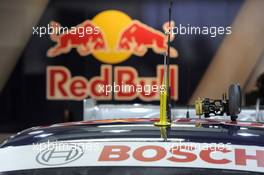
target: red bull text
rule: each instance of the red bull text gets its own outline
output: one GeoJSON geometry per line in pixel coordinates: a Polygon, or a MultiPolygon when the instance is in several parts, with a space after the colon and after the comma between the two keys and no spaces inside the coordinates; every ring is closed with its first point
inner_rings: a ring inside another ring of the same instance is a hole
{"type": "MultiPolygon", "coordinates": [[[[162,83],[163,76],[164,70],[163,65],[157,65],[157,77],[139,77],[136,69],[132,67],[128,66],[116,66],[114,69],[114,77],[112,77],[112,65],[101,65],[101,76],[93,77],[89,80],[82,76],[78,76],[72,77],[70,70],[65,67],[61,66],[49,66],[47,70],[47,95],[48,99],[53,100],[83,100],[89,96],[97,100],[133,100],[138,98],[144,101],[148,101],[159,100],[159,90],[153,90],[150,92],[145,88],[147,84],[151,87],[160,87],[162,83]],[[99,86],[108,87],[113,84],[111,91],[116,93],[112,93],[107,89],[103,89],[99,86]],[[129,85],[130,89],[128,90],[121,89],[120,87],[125,87],[125,85],[129,85]],[[119,90],[115,90],[114,88],[119,88],[119,90]]],[[[178,67],[174,65],[170,67],[170,78],[171,82],[177,82],[171,84],[171,91],[172,99],[177,100],[178,98],[178,67]]]]}

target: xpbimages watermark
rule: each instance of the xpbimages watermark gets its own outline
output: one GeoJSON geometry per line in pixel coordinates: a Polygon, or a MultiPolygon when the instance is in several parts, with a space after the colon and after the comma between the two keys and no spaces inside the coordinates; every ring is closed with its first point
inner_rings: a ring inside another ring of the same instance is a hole
{"type": "MultiPolygon", "coordinates": [[[[100,151],[100,147],[107,143],[108,142],[100,142],[80,141],[74,141],[76,142],[70,141],[66,142],[56,141],[52,142],[49,141],[42,143],[32,143],[33,149],[39,152],[46,150],[54,151],[55,148],[57,152],[58,151],[64,152],[67,150],[72,150],[73,146],[77,147],[81,147],[85,151],[100,151]]],[[[163,144],[163,146],[166,150],[170,151],[171,150],[180,150],[178,149],[193,150],[223,150],[227,149],[228,150],[232,150],[232,146],[231,143],[225,143],[227,144],[221,143],[202,143],[184,142],[180,141],[178,142],[173,143],[171,142],[167,142],[163,144]]],[[[100,141],[100,139],[97,140],[100,141]]]]}
{"type": "MultiPolygon", "coordinates": [[[[52,22],[46,26],[40,26],[32,27],[33,30],[32,35],[36,35],[40,37],[41,37],[47,34],[51,35],[54,34],[58,35],[61,34],[78,34],[79,36],[80,37],[84,37],[86,35],[94,34],[96,35],[100,33],[100,31],[99,27],[95,26],[88,26],[82,25],[84,26],[63,27],[59,25],[59,24],[55,22],[52,22]]],[[[172,28],[171,26],[171,31],[172,35],[208,35],[213,38],[218,36],[219,35],[228,35],[232,34],[232,27],[230,26],[223,27],[223,26],[194,26],[189,24],[185,25],[179,24],[178,26],[174,26],[174,22],[172,28]]],[[[166,33],[168,33],[169,28],[167,28],[165,32],[166,33]]]]}
{"type": "Polygon", "coordinates": [[[185,25],[179,24],[179,26],[172,27],[171,29],[171,33],[174,35],[208,35],[213,38],[218,36],[219,35],[228,35],[232,34],[232,27],[230,26],[225,27],[221,26],[202,26],[203,27],[197,26],[193,26],[189,24],[185,25]]]}
{"type": "Polygon", "coordinates": [[[87,35],[91,35],[92,34],[96,35],[100,33],[99,27],[95,26],[79,26],[67,27],[63,27],[58,24],[54,22],[50,23],[52,24],[47,24],[47,26],[40,26],[32,27],[33,30],[32,35],[36,35],[40,37],[41,37],[47,34],[49,35],[53,35],[53,34],[57,35],[64,34],[75,34],[73,35],[79,34],[77,35],[81,38],[87,35]]]}
{"type": "Polygon", "coordinates": [[[105,85],[101,84],[98,86],[98,90],[100,93],[104,93],[107,95],[112,93],[112,92],[116,93],[123,92],[121,93],[139,92],[137,93],[145,92],[145,95],[149,95],[153,92],[154,93],[158,92],[162,92],[166,91],[166,86],[164,85],[144,85],[138,84],[134,85],[122,83],[121,85],[117,84],[115,82],[112,84],[105,85]]]}

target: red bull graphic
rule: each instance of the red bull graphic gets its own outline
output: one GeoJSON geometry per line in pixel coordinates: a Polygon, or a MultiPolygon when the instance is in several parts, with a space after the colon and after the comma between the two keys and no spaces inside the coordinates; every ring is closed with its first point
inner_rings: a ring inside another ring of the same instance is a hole
{"type": "MultiPolygon", "coordinates": [[[[86,21],[76,27],[77,28],[72,29],[65,34],[65,33],[58,35],[55,33],[51,34],[50,37],[52,41],[57,42],[57,44],[53,47],[48,50],[47,55],[49,57],[53,57],[70,52],[71,48],[76,48],[77,52],[82,56],[86,56],[90,54],[95,50],[106,50],[106,44],[104,39],[103,34],[99,29],[99,28],[92,24],[92,22],[88,20],[86,20],[86,21]],[[83,29],[81,30],[78,29],[83,29]]],[[[61,27],[59,23],[53,21],[49,24],[56,30],[56,29],[60,29],[61,27]]]]}
{"type": "MultiPolygon", "coordinates": [[[[121,36],[118,45],[118,49],[123,50],[128,50],[138,56],[144,56],[146,53],[148,49],[152,49],[154,52],[159,54],[162,53],[166,53],[167,51],[167,39],[166,35],[144,24],[137,20],[134,20],[121,34],[121,36]]],[[[176,49],[172,48],[170,48],[170,56],[174,58],[178,56],[176,49]]],[[[165,22],[164,26],[164,30],[166,30],[166,23],[165,22]]],[[[174,23],[173,21],[171,27],[173,27],[174,23]]],[[[173,37],[172,36],[171,41],[175,38],[173,37]]]]}
{"type": "MultiPolygon", "coordinates": [[[[134,65],[128,66],[117,66],[112,69],[112,64],[117,64],[125,61],[133,55],[140,57],[144,57],[147,52],[151,50],[157,54],[164,55],[168,50],[168,38],[165,32],[168,32],[169,21],[163,24],[164,33],[151,27],[137,20],[133,20],[126,14],[120,11],[114,10],[108,10],[100,13],[90,20],[87,20],[75,27],[77,29],[84,28],[81,30],[77,30],[66,32],[59,34],[51,34],[50,37],[52,41],[56,42],[55,46],[51,47],[47,52],[47,57],[56,57],[60,55],[69,53],[72,49],[76,49],[77,53],[83,57],[91,55],[100,62],[104,63],[101,67],[101,76],[92,77],[88,80],[86,77],[80,76],[72,77],[70,70],[62,66],[49,66],[47,70],[47,98],[51,100],[81,100],[88,97],[91,97],[97,100],[133,100],[138,98],[144,101],[159,100],[159,91],[152,91],[150,92],[143,88],[139,88],[148,85],[152,86],[161,86],[162,76],[164,71],[161,64],[156,66],[156,77],[140,77],[134,65]],[[128,91],[119,91],[115,93],[109,93],[109,85],[114,84],[118,86],[112,87],[112,89],[126,85],[130,85],[132,90],[128,91]],[[93,32],[83,34],[82,30],[88,30],[93,32]],[[104,89],[101,87],[108,87],[104,89]]],[[[170,68],[171,88],[172,99],[178,100],[178,66],[173,64],[170,68]]],[[[172,58],[176,58],[178,54],[177,50],[172,47],[169,50],[172,58]]],[[[53,21],[49,24],[55,28],[61,27],[59,23],[53,21]]],[[[175,26],[174,22],[171,22],[171,27],[175,26]]],[[[171,41],[176,37],[172,36],[171,41]]]]}

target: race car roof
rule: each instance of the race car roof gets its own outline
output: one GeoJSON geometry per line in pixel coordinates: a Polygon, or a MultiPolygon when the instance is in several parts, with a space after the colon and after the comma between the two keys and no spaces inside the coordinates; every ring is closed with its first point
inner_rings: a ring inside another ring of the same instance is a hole
{"type": "MultiPolygon", "coordinates": [[[[34,127],[23,131],[11,137],[2,144],[0,148],[11,146],[29,145],[35,143],[42,143],[56,141],[64,141],[85,139],[86,140],[103,142],[108,141],[114,142],[127,141],[164,141],[164,140],[161,136],[161,130],[153,124],[158,119],[117,119],[113,120],[101,120],[89,121],[55,124],[56,125],[34,127]]],[[[232,122],[207,119],[176,119],[169,128],[166,129],[167,135],[167,141],[179,141],[205,143],[228,143],[242,145],[264,146],[264,124],[259,123],[241,122],[232,122]]]]}

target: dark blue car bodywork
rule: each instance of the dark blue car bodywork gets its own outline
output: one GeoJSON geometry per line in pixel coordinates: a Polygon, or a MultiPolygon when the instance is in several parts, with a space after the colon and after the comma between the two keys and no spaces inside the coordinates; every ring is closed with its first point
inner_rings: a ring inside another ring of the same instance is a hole
{"type": "MultiPolygon", "coordinates": [[[[149,141],[153,139],[161,138],[160,128],[152,124],[158,119],[116,119],[114,120],[107,120],[65,123],[42,127],[36,127],[25,130],[10,138],[3,143],[0,148],[3,148],[9,146],[14,146],[29,145],[35,143],[43,143],[48,141],[52,142],[53,141],[76,140],[81,139],[119,139],[124,138],[132,140],[136,138],[146,139],[149,141]],[[115,131],[126,130],[123,132],[115,132],[115,131]]],[[[184,140],[186,142],[209,143],[227,143],[239,145],[251,145],[264,147],[264,124],[259,123],[239,122],[230,122],[205,119],[204,120],[198,119],[176,119],[170,127],[166,128],[167,134],[167,139],[176,138],[184,140]]]]}

